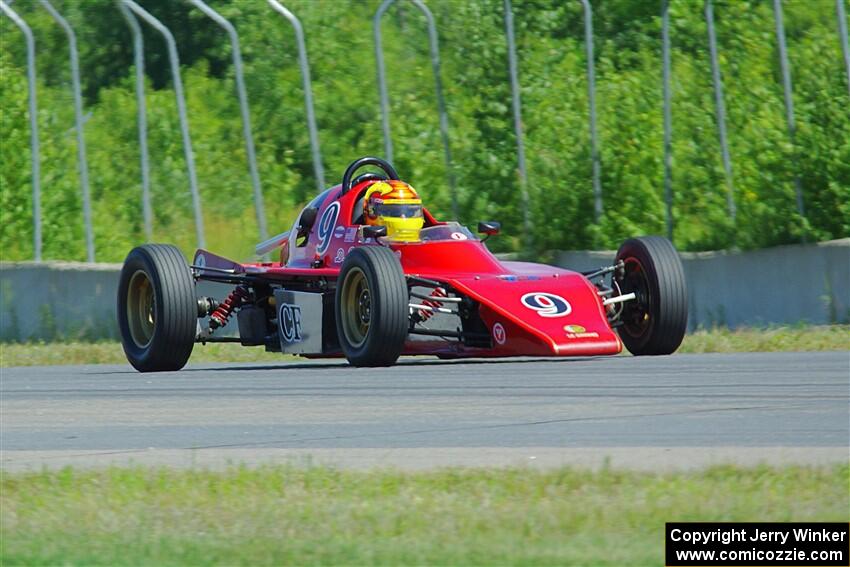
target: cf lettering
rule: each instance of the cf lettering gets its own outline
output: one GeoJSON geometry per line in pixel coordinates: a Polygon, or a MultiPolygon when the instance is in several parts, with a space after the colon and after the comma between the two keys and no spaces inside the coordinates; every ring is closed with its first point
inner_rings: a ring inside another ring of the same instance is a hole
{"type": "Polygon", "coordinates": [[[283,342],[290,343],[300,342],[302,340],[301,323],[301,311],[299,306],[288,304],[281,304],[279,314],[279,325],[283,342]]]}

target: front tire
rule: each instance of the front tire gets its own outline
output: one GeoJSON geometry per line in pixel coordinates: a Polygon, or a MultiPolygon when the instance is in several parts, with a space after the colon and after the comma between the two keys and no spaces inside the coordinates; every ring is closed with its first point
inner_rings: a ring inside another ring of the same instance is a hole
{"type": "Polygon", "coordinates": [[[389,366],[395,363],[403,350],[408,333],[409,313],[409,296],[406,281],[399,261],[390,249],[378,246],[368,246],[353,249],[343,263],[338,280],[335,299],[336,326],[340,345],[347,359],[352,365],[360,367],[374,367],[389,366]]]}
{"type": "Polygon", "coordinates": [[[680,346],[686,330],[688,313],[687,302],[687,291],[683,267],[677,251],[668,239],[656,236],[629,239],[623,243],[617,253],[616,262],[624,261],[624,272],[616,278],[622,294],[634,292],[637,299],[625,302],[620,318],[623,324],[616,329],[626,347],[633,355],[664,355],[673,353],[680,346]]]}
{"type": "Polygon", "coordinates": [[[194,283],[185,259],[179,249],[172,245],[150,244],[134,248],[126,257],[120,276],[117,311],[123,349],[131,365],[141,372],[168,371],[180,370],[186,363],[193,349],[197,326],[197,303],[194,283]]]}

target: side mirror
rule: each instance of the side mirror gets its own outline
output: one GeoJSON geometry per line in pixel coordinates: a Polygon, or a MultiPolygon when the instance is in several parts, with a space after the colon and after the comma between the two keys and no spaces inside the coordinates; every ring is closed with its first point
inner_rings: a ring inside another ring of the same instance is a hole
{"type": "Polygon", "coordinates": [[[484,234],[488,237],[493,236],[499,234],[501,226],[500,222],[494,221],[482,221],[478,223],[478,232],[484,234]]]}
{"type": "Polygon", "coordinates": [[[387,234],[387,226],[380,226],[368,225],[363,227],[363,236],[367,238],[372,238],[376,239],[380,237],[385,237],[387,234]]]}
{"type": "Polygon", "coordinates": [[[298,236],[306,235],[310,231],[316,220],[318,212],[318,209],[314,207],[310,207],[303,210],[299,219],[299,223],[297,229],[298,236]]]}

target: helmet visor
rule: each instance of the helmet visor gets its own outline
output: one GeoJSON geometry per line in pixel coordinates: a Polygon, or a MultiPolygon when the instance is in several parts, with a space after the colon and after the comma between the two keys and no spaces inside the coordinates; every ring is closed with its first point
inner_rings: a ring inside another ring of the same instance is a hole
{"type": "Polygon", "coordinates": [[[374,212],[375,216],[382,217],[407,218],[421,218],[423,215],[421,204],[395,204],[381,203],[374,205],[374,212]]]}

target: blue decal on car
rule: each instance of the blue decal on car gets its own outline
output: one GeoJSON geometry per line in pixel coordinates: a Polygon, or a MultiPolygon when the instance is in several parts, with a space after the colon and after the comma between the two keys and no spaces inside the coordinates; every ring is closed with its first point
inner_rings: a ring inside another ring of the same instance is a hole
{"type": "Polygon", "coordinates": [[[521,301],[524,306],[535,311],[542,317],[548,318],[566,316],[571,312],[572,308],[569,302],[565,299],[555,294],[543,292],[531,292],[522,296],[521,301]]]}
{"type": "Polygon", "coordinates": [[[333,202],[325,210],[319,222],[318,231],[319,242],[317,246],[316,252],[321,255],[325,253],[329,247],[339,213],[340,207],[339,202],[333,202]]]}

